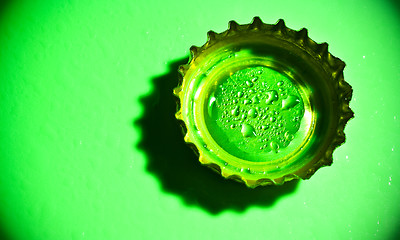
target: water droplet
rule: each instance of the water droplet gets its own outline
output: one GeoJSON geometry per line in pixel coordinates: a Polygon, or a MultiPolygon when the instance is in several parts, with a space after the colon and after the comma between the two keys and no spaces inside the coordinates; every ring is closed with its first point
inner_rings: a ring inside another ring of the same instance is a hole
{"type": "Polygon", "coordinates": [[[274,117],[270,117],[269,121],[270,120],[272,122],[273,122],[277,119],[274,117]]]}
{"type": "Polygon", "coordinates": [[[274,90],[270,90],[272,91],[268,91],[267,94],[266,92],[267,96],[266,104],[272,104],[273,102],[274,101],[278,99],[278,96],[276,91],[274,90]]]}
{"type": "Polygon", "coordinates": [[[252,78],[251,80],[252,82],[256,82],[258,79],[257,75],[256,77],[252,78]]]}
{"type": "Polygon", "coordinates": [[[253,86],[253,82],[249,81],[246,81],[246,85],[249,87],[252,87],[253,86]]]}
{"type": "Polygon", "coordinates": [[[258,74],[262,74],[264,72],[262,70],[258,70],[257,73],[258,74]]]}
{"type": "Polygon", "coordinates": [[[253,108],[249,110],[248,113],[249,116],[254,118],[257,117],[257,111],[253,108]]]}
{"type": "Polygon", "coordinates": [[[237,104],[238,102],[237,98],[236,100],[235,98],[233,101],[233,104],[237,104]]]}
{"type": "Polygon", "coordinates": [[[278,125],[279,128],[283,126],[280,122],[278,125]]]}
{"type": "Polygon", "coordinates": [[[283,81],[279,81],[277,84],[277,86],[282,86],[284,84],[283,81]]]}
{"type": "Polygon", "coordinates": [[[269,127],[269,125],[263,125],[260,127],[264,130],[268,129],[269,127]]]}
{"type": "Polygon", "coordinates": [[[240,99],[243,95],[243,92],[238,92],[237,95],[240,99]]]}
{"type": "Polygon", "coordinates": [[[283,91],[285,90],[282,88],[277,89],[282,92],[283,91]]]}
{"type": "Polygon", "coordinates": [[[293,107],[299,103],[300,101],[300,100],[297,96],[289,95],[287,98],[282,100],[282,109],[286,110],[293,107]]]}
{"type": "Polygon", "coordinates": [[[259,103],[259,98],[256,96],[255,95],[252,99],[252,102],[255,104],[259,103]]]}
{"type": "Polygon", "coordinates": [[[223,164],[226,166],[229,164],[226,162],[223,164]]]}
{"type": "Polygon", "coordinates": [[[237,126],[234,124],[233,124],[229,126],[231,127],[229,128],[233,129],[237,126]]]}
{"type": "Polygon", "coordinates": [[[240,113],[239,106],[236,106],[231,112],[232,115],[234,116],[238,116],[240,113]]]}
{"type": "Polygon", "coordinates": [[[241,119],[244,120],[247,118],[247,114],[245,112],[243,115],[242,113],[241,119]]]}
{"type": "Polygon", "coordinates": [[[251,104],[251,100],[246,99],[246,101],[245,99],[243,103],[246,105],[247,105],[251,104]]]}
{"type": "Polygon", "coordinates": [[[279,148],[279,146],[275,141],[271,141],[270,144],[271,147],[274,152],[277,153],[279,148]]]}
{"type": "Polygon", "coordinates": [[[254,127],[248,124],[243,124],[242,127],[241,132],[244,137],[252,137],[256,136],[255,130],[254,127]]]}
{"type": "Polygon", "coordinates": [[[294,139],[294,135],[290,133],[287,131],[286,130],[284,137],[285,135],[286,140],[291,141],[294,139]]]}

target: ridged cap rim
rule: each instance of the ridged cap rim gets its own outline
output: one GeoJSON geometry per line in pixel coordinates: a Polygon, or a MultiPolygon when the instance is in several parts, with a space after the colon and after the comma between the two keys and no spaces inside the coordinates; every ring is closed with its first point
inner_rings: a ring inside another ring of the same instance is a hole
{"type": "Polygon", "coordinates": [[[219,33],[210,30],[207,34],[207,41],[202,47],[192,46],[190,49],[190,57],[188,63],[180,66],[178,70],[180,74],[178,86],[173,90],[173,94],[178,98],[177,111],[175,116],[181,123],[184,130],[187,129],[184,121],[182,115],[181,103],[185,94],[182,89],[187,71],[197,58],[207,49],[226,38],[234,35],[257,31],[268,32],[278,39],[290,42],[311,55],[321,64],[327,73],[331,74],[331,79],[335,82],[334,87],[338,97],[339,102],[338,107],[339,116],[336,134],[331,141],[323,156],[310,167],[304,171],[298,171],[275,179],[271,179],[267,177],[256,180],[251,180],[244,177],[239,174],[224,171],[224,166],[211,161],[205,157],[203,153],[199,151],[191,137],[189,132],[185,131],[184,139],[199,155],[199,161],[217,172],[226,178],[231,179],[245,183],[249,187],[255,187],[261,185],[269,185],[273,184],[278,185],[282,184],[293,179],[309,179],[320,167],[332,165],[332,155],[334,150],[345,142],[344,128],[348,121],[354,117],[354,112],[350,109],[349,104],[352,97],[352,88],[344,79],[343,71],[345,67],[345,63],[341,60],[328,52],[328,43],[324,43],[318,44],[308,37],[308,32],[306,28],[296,31],[286,27],[284,20],[280,19],[277,23],[273,25],[263,23],[259,17],[254,17],[252,23],[241,25],[234,21],[230,21],[226,31],[219,33]]]}

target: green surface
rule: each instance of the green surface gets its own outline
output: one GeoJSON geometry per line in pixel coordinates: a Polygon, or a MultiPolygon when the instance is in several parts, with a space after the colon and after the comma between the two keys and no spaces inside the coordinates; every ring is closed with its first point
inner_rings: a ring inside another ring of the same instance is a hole
{"type": "Polygon", "coordinates": [[[289,78],[272,69],[258,66],[239,70],[223,82],[219,84],[209,101],[211,115],[208,123],[210,131],[216,141],[229,153],[241,159],[245,159],[249,161],[259,162],[277,159],[278,150],[287,148],[295,136],[300,139],[300,143],[305,137],[296,134],[299,129],[301,120],[304,114],[304,104],[298,91],[289,78]]]}
{"type": "Polygon", "coordinates": [[[55,1],[30,1],[2,2],[0,16],[0,170],[0,208],[1,236],[5,239],[222,239],[396,239],[399,227],[400,207],[400,116],[399,112],[400,64],[400,5],[389,1],[259,1],[255,2],[209,1],[166,2],[148,1],[55,1]],[[333,165],[319,170],[310,180],[291,183],[278,187],[247,189],[242,185],[227,181],[200,165],[191,151],[184,144],[174,118],[175,107],[171,89],[177,85],[177,65],[186,62],[190,45],[202,45],[206,40],[206,32],[211,29],[219,32],[226,29],[228,21],[234,19],[243,24],[250,22],[253,16],[260,16],[264,22],[273,23],[282,17],[292,29],[308,28],[310,37],[318,42],[328,42],[330,52],[346,62],[345,78],[355,89],[350,106],[356,114],[346,127],[347,142],[335,151],[333,165]]]}

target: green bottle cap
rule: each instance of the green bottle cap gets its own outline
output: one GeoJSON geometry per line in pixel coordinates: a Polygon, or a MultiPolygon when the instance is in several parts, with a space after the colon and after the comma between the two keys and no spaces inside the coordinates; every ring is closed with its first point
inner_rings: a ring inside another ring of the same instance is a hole
{"type": "Polygon", "coordinates": [[[217,171],[224,177],[244,182],[249,188],[261,185],[282,184],[293,179],[308,179],[318,168],[331,164],[333,150],[345,141],[344,128],[349,119],[354,116],[349,104],[352,94],[352,88],[343,78],[344,62],[330,54],[326,43],[318,44],[309,38],[305,28],[298,31],[287,28],[283,20],[279,20],[275,25],[265,24],[256,16],[251,24],[239,25],[235,21],[230,21],[228,30],[218,34],[212,31],[208,32],[208,41],[201,47],[190,47],[191,57],[188,64],[180,66],[181,82],[174,90],[174,94],[180,99],[176,118],[182,121],[185,129],[185,141],[193,146],[199,154],[199,161],[217,171]]]}

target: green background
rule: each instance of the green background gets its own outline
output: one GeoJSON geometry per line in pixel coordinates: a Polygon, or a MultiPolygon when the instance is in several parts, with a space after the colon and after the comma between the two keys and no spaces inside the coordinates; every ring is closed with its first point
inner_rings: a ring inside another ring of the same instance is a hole
{"type": "Polygon", "coordinates": [[[178,1],[55,1],[1,1],[0,8],[0,209],[1,238],[6,239],[252,239],[395,239],[400,229],[400,115],[399,111],[400,67],[400,5],[393,1],[178,1]],[[249,23],[254,16],[260,16],[264,22],[273,23],[282,17],[292,29],[308,28],[310,37],[319,42],[328,42],[330,52],[346,62],[345,78],[354,88],[351,104],[356,116],[346,127],[347,142],[335,151],[333,165],[319,170],[309,181],[290,182],[281,187],[247,189],[242,185],[225,180],[199,164],[191,150],[184,145],[179,128],[174,120],[175,103],[171,91],[177,83],[177,66],[187,61],[189,46],[204,44],[208,29],[220,32],[226,29],[228,21],[233,19],[242,24],[249,23]]]}

